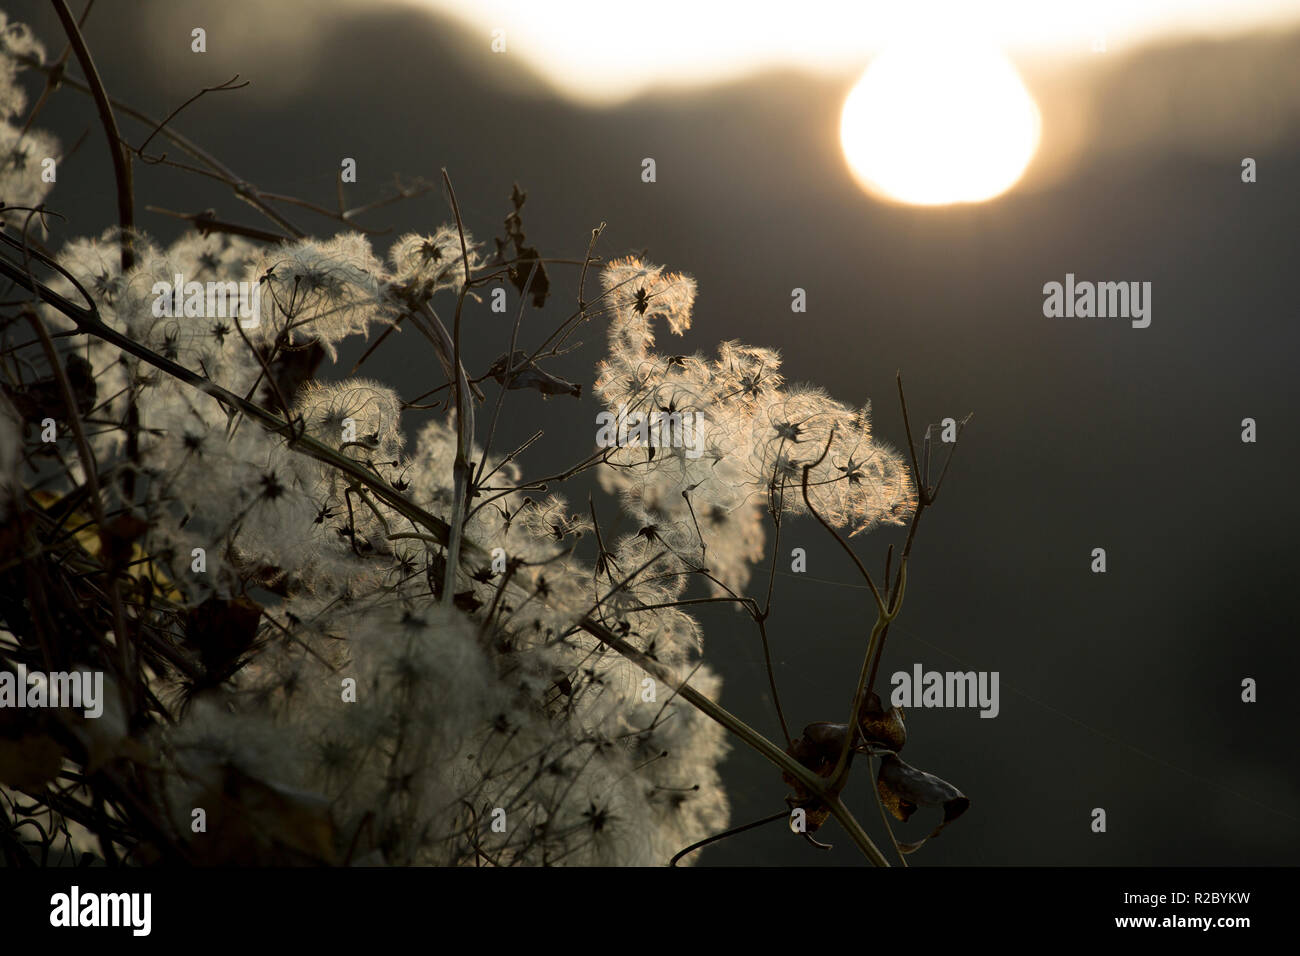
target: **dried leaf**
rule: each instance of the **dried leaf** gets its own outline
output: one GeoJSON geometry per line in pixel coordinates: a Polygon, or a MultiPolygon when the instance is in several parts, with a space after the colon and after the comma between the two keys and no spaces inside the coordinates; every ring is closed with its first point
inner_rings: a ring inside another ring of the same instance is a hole
{"type": "Polygon", "coordinates": [[[215,686],[232,676],[244,663],[244,655],[253,648],[262,611],[260,606],[247,598],[237,597],[230,600],[212,597],[187,613],[186,641],[198,651],[207,676],[203,686],[215,686]]]}
{"type": "Polygon", "coordinates": [[[888,711],[883,710],[879,696],[873,692],[863,703],[859,716],[860,729],[866,740],[880,744],[894,751],[901,750],[906,743],[906,731],[903,709],[892,705],[888,711]]]}
{"type": "Polygon", "coordinates": [[[509,389],[534,389],[545,395],[570,395],[576,398],[581,396],[581,385],[572,383],[546,372],[529,360],[526,352],[517,349],[512,356],[501,355],[489,369],[488,374],[509,389]],[[509,371],[509,382],[505,381],[509,371]]]}
{"type": "Polygon", "coordinates": [[[214,767],[216,780],[197,798],[196,805],[206,808],[209,841],[193,841],[192,846],[205,852],[202,860],[205,864],[278,865],[336,863],[335,830],[330,814],[329,801],[319,794],[289,788],[274,782],[258,779],[230,764],[214,767]]]}
{"type": "Polygon", "coordinates": [[[37,789],[43,786],[60,772],[64,755],[62,747],[51,737],[43,733],[31,733],[16,739],[0,738],[0,783],[17,788],[37,789]]]}
{"type": "Polygon", "coordinates": [[[527,243],[521,213],[528,194],[515,183],[510,197],[512,209],[505,219],[506,239],[495,239],[500,258],[506,258],[506,244],[513,244],[515,251],[515,262],[508,267],[508,276],[511,283],[521,295],[525,292],[525,285],[531,294],[534,307],[539,308],[544,305],[550,289],[549,276],[539,251],[527,243]],[[529,284],[529,275],[533,278],[529,284]]]}
{"type": "MultiPolygon", "coordinates": [[[[842,723],[818,722],[806,726],[802,736],[794,741],[787,750],[788,754],[820,777],[829,777],[833,771],[848,731],[847,725],[842,723]]],[[[803,808],[807,815],[806,829],[808,833],[814,832],[830,817],[829,809],[801,783],[788,773],[783,773],[783,779],[796,792],[792,806],[803,808]]]]}
{"type": "Polygon", "coordinates": [[[538,250],[532,246],[516,244],[517,262],[508,269],[510,282],[522,294],[531,272],[534,276],[527,289],[531,294],[534,307],[540,308],[544,305],[549,292],[549,276],[538,250]]]}
{"type": "Polygon", "coordinates": [[[903,853],[915,852],[929,839],[938,835],[946,825],[959,817],[969,806],[970,800],[952,785],[938,777],[909,765],[895,755],[890,754],[883,757],[877,781],[877,789],[885,806],[896,819],[906,822],[918,807],[942,807],[944,812],[943,820],[924,838],[916,842],[898,844],[903,853]]]}
{"type": "Polygon", "coordinates": [[[140,517],[127,513],[117,516],[109,521],[100,531],[101,551],[114,573],[119,573],[130,565],[139,549],[136,543],[149,530],[150,524],[140,517]]]}

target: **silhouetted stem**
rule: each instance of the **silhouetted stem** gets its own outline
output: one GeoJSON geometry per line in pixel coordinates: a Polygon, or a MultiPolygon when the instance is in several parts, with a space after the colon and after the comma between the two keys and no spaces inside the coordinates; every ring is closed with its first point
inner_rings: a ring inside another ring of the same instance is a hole
{"type": "Polygon", "coordinates": [[[825,805],[847,831],[851,839],[875,865],[885,867],[891,865],[826,780],[804,766],[767,738],[711,699],[695,690],[686,682],[680,681],[664,666],[643,654],[598,622],[588,617],[579,622],[582,628],[660,681],[665,682],[693,706],[720,724],[735,736],[799,782],[825,805]]]}
{"type": "Polygon", "coordinates": [[[88,47],[77,23],[63,0],[52,0],[52,4],[85,75],[107,138],[116,182],[118,215],[121,234],[119,238],[121,268],[124,275],[135,265],[131,238],[134,230],[132,172],[129,158],[124,149],[113,109],[88,47]]]}

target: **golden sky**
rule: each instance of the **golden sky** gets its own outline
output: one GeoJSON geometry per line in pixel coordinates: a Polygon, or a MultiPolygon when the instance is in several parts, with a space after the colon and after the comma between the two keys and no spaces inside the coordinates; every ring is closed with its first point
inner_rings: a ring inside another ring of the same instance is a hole
{"type": "Polygon", "coordinates": [[[705,0],[616,0],[548,0],[544,3],[521,0],[401,0],[449,13],[482,33],[487,47],[495,30],[503,30],[507,53],[523,58],[565,95],[588,102],[613,103],[654,86],[690,86],[736,78],[765,68],[792,67],[819,72],[850,72],[861,69],[874,54],[896,43],[932,38],[970,38],[1000,49],[1015,60],[1089,54],[1101,39],[1109,52],[1122,52],[1154,39],[1184,35],[1221,35],[1300,23],[1300,4],[1293,0],[1101,0],[801,0],[797,2],[762,0],[743,5],[705,0]]]}

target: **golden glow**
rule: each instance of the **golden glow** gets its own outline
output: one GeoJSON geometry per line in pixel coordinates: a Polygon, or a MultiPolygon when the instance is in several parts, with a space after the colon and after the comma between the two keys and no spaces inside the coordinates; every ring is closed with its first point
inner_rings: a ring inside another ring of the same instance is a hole
{"type": "Polygon", "coordinates": [[[1022,175],[1038,146],[1040,126],[1038,109],[1012,65],[994,49],[966,43],[927,42],[894,46],[875,59],[846,99],[841,120],[841,140],[847,161],[859,183],[876,195],[910,204],[931,205],[984,201],[1007,191],[1022,175]]]}
{"type": "MultiPolygon", "coordinates": [[[[528,64],[564,95],[583,102],[609,104],[667,87],[688,89],[740,78],[768,69],[790,69],[835,76],[853,69],[899,40],[941,30],[966,42],[984,42],[1013,54],[1050,57],[1053,62],[1091,57],[1100,38],[1112,54],[1122,54],[1151,39],[1191,34],[1222,39],[1233,32],[1289,25],[1300,19],[1297,0],[801,0],[797,3],[738,4],[695,0],[545,0],[387,0],[443,10],[468,25],[470,48],[491,61],[494,55],[528,64]],[[492,55],[489,46],[495,29],[503,32],[508,52],[492,55]]],[[[373,7],[377,0],[350,0],[359,6],[373,7]]]]}

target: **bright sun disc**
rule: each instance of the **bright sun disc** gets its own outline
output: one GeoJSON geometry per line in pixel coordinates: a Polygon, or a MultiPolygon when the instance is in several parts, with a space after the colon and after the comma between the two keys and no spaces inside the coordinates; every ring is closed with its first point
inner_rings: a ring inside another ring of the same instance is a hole
{"type": "Polygon", "coordinates": [[[1012,64],[994,50],[957,45],[926,44],[892,47],[874,60],[845,101],[841,122],[841,139],[847,162],[859,182],[872,193],[905,203],[927,205],[985,201],[1004,192],[1020,178],[1032,158],[1039,142],[1040,120],[1038,109],[1012,64]]]}

